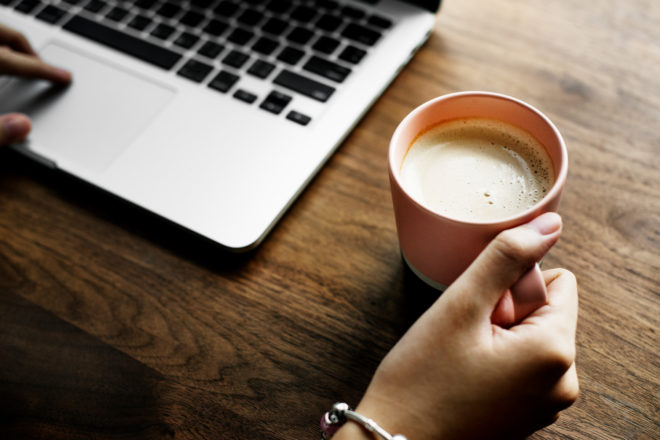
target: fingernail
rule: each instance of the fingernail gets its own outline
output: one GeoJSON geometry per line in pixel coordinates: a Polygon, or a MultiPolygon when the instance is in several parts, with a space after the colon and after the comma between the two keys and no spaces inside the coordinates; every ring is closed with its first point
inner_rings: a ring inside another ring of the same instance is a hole
{"type": "Polygon", "coordinates": [[[65,82],[70,82],[72,78],[72,74],[68,71],[64,69],[58,68],[53,68],[53,70],[52,70],[58,81],[65,82]]]}
{"type": "Polygon", "coordinates": [[[525,225],[542,235],[550,235],[561,229],[562,223],[561,217],[557,214],[553,212],[551,212],[540,215],[525,225]]]}
{"type": "Polygon", "coordinates": [[[10,115],[5,117],[3,121],[3,129],[6,139],[10,142],[21,140],[27,135],[30,129],[30,123],[28,119],[23,116],[14,115],[10,115]]]}

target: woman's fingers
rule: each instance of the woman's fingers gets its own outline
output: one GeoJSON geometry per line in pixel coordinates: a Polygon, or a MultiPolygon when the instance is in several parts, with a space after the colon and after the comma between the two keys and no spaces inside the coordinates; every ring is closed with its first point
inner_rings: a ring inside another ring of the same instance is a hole
{"type": "Polygon", "coordinates": [[[71,81],[71,74],[67,71],[50,65],[34,55],[18,52],[6,46],[0,48],[0,74],[5,74],[30,78],[36,78],[48,80],[59,83],[67,83],[71,81]]]}
{"type": "Polygon", "coordinates": [[[25,115],[13,113],[15,114],[0,115],[0,146],[4,146],[21,141],[25,138],[31,129],[31,125],[29,120],[25,115]]]}
{"type": "Polygon", "coordinates": [[[14,50],[20,52],[31,55],[36,56],[36,52],[34,51],[26,37],[18,31],[4,25],[0,24],[0,45],[4,45],[8,46],[14,50]]]}
{"type": "Polygon", "coordinates": [[[521,276],[543,257],[559,238],[562,226],[561,217],[555,213],[545,213],[526,224],[502,232],[488,245],[476,259],[443,295],[465,304],[469,308],[465,312],[466,317],[473,316],[478,323],[491,323],[491,316],[502,296],[521,276]]]}
{"type": "Polygon", "coordinates": [[[554,409],[558,412],[567,408],[573,404],[578,397],[579,393],[579,382],[576,370],[576,366],[574,362],[569,369],[561,378],[557,383],[550,397],[551,402],[555,407],[554,409]]]}

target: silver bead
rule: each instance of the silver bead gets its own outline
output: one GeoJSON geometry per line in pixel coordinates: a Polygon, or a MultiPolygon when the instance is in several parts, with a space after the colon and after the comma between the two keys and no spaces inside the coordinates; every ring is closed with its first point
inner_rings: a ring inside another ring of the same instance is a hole
{"type": "Polygon", "coordinates": [[[348,410],[350,410],[349,404],[341,402],[338,402],[333,405],[332,410],[338,412],[339,414],[343,414],[348,410]]]}
{"type": "Polygon", "coordinates": [[[404,436],[400,434],[397,434],[392,437],[392,440],[406,440],[408,439],[404,436]]]}

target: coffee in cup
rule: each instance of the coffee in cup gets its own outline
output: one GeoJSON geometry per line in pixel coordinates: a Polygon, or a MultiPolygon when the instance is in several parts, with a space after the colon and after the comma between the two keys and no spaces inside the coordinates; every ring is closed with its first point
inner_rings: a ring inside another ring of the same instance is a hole
{"type": "MultiPolygon", "coordinates": [[[[463,272],[498,233],[525,223],[546,212],[557,211],[566,178],[568,162],[566,147],[558,130],[548,118],[532,106],[512,97],[490,92],[459,92],[436,98],[421,105],[404,118],[392,136],[389,152],[389,172],[394,212],[401,253],[405,262],[418,277],[436,289],[443,290],[463,272]]],[[[510,290],[515,301],[529,304],[528,310],[545,300],[545,285],[537,263],[510,290]]]]}
{"type": "Polygon", "coordinates": [[[412,197],[431,210],[443,216],[466,221],[494,221],[513,216],[534,206],[546,195],[554,183],[554,172],[552,162],[545,148],[535,137],[525,130],[504,121],[486,118],[462,118],[442,122],[426,130],[415,139],[405,155],[399,175],[402,186],[412,197]]]}

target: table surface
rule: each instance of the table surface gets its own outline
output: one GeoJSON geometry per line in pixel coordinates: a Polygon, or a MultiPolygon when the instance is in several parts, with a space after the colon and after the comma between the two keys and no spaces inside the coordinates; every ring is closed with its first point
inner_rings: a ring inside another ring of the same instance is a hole
{"type": "Polygon", "coordinates": [[[580,290],[577,363],[582,395],[557,423],[533,435],[532,439],[655,439],[660,437],[659,286],[660,258],[660,1],[446,0],[429,41],[373,107],[260,248],[244,256],[230,255],[152,216],[61,174],[50,172],[6,151],[0,152],[0,428],[3,438],[151,438],[316,439],[319,415],[337,400],[357,403],[380,359],[433,300],[405,268],[399,253],[386,170],[387,142],[398,122],[416,106],[436,96],[460,90],[491,90],[519,97],[544,111],[563,132],[570,155],[569,177],[560,209],[566,226],[562,239],[545,260],[545,267],[565,267],[577,274],[580,290]]]}

